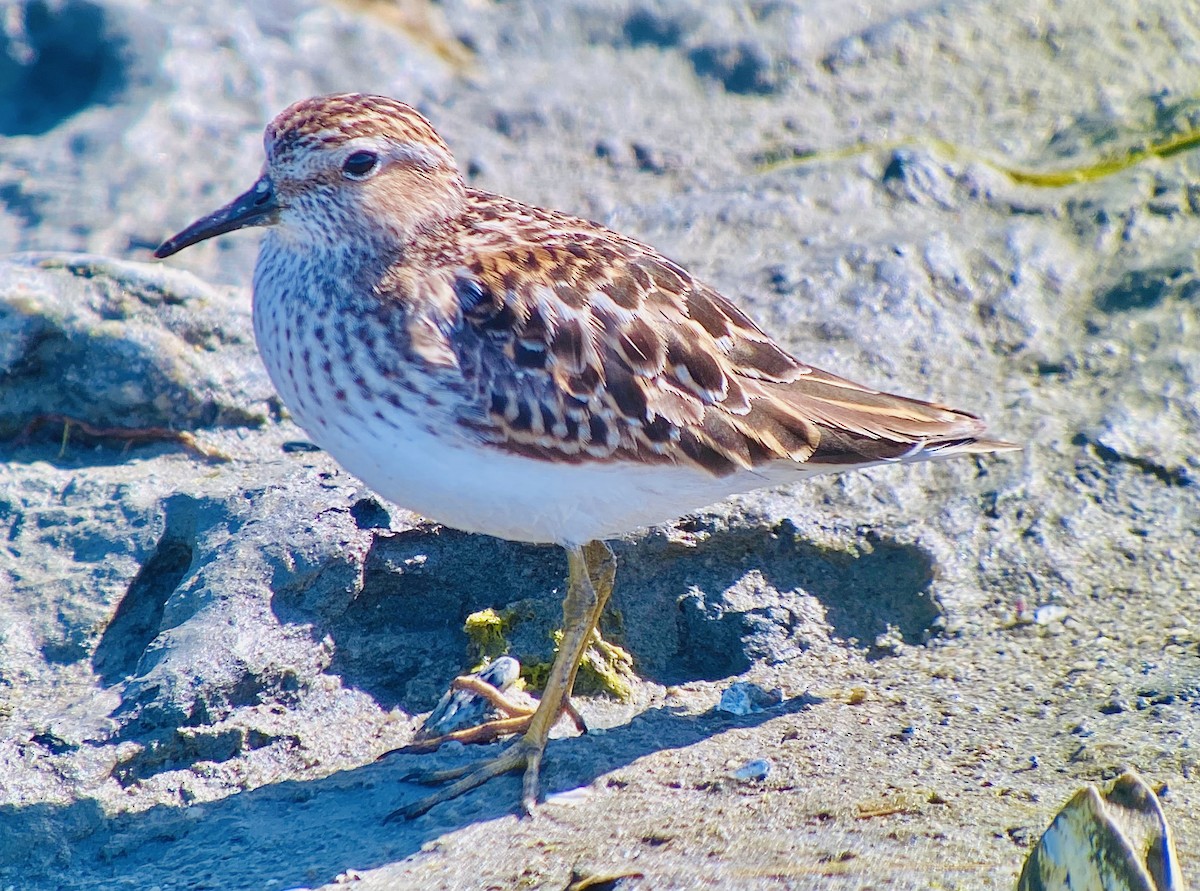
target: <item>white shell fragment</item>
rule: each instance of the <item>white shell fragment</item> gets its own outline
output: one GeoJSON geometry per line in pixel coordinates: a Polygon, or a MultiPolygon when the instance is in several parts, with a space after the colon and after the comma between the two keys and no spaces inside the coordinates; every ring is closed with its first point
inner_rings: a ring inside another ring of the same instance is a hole
{"type": "Polygon", "coordinates": [[[1016,891],[1185,891],[1170,831],[1156,794],[1134,771],[1128,771],[1116,779],[1104,795],[1092,784],[1077,792],[1058,814],[1025,863],[1016,891]]]}
{"type": "Polygon", "coordinates": [[[752,703],[748,684],[739,682],[731,685],[722,692],[717,709],[724,712],[739,716],[743,716],[761,710],[752,703]]]}
{"type": "Polygon", "coordinates": [[[1063,620],[1069,615],[1069,611],[1066,607],[1059,604],[1046,604],[1037,608],[1034,613],[1034,622],[1039,625],[1050,625],[1063,620]]]}
{"type": "Polygon", "coordinates": [[[762,712],[766,708],[779,704],[783,698],[783,693],[779,690],[767,691],[752,683],[738,681],[723,690],[716,708],[720,711],[739,716],[762,712]]]}
{"type": "Polygon", "coordinates": [[[740,781],[760,781],[765,780],[770,773],[773,765],[771,761],[766,759],[756,759],[748,762],[733,772],[733,778],[740,781]]]}
{"type": "MultiPolygon", "coordinates": [[[[494,717],[495,713],[490,702],[479,695],[468,690],[458,690],[452,688],[444,694],[415,736],[418,740],[441,736],[455,731],[477,726],[494,717]]],[[[475,676],[502,692],[507,692],[520,676],[520,663],[512,657],[501,656],[479,671],[475,676]]]]}

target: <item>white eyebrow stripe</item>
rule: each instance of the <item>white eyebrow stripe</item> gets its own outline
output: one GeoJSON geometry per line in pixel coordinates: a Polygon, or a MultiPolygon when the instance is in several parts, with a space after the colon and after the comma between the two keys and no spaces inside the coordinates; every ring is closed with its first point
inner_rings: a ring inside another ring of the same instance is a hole
{"type": "Polygon", "coordinates": [[[451,160],[447,154],[431,145],[408,142],[392,144],[391,150],[388,154],[395,159],[413,161],[429,168],[433,168],[445,164],[451,160]]]}
{"type": "Polygon", "coordinates": [[[370,150],[387,159],[419,164],[424,167],[432,168],[453,162],[451,156],[439,147],[425,143],[406,141],[399,142],[385,137],[373,136],[366,136],[348,140],[343,147],[344,157],[357,151],[370,150]]]}

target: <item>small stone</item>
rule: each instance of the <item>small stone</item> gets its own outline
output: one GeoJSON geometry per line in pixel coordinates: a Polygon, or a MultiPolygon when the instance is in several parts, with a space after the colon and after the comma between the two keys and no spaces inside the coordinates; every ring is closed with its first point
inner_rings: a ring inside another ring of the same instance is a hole
{"type": "Polygon", "coordinates": [[[320,447],[311,442],[299,440],[293,440],[282,443],[281,450],[286,453],[309,453],[321,451],[320,447]]]}
{"type": "Polygon", "coordinates": [[[783,83],[778,68],[765,50],[755,43],[744,41],[736,43],[706,43],[693,48],[689,53],[689,58],[697,75],[717,80],[729,93],[742,94],[769,94],[781,88],[783,83]]]}
{"type": "Polygon", "coordinates": [[[1037,608],[1034,613],[1034,622],[1039,625],[1046,626],[1063,620],[1069,613],[1066,607],[1056,604],[1046,604],[1037,608]]]}
{"type": "Polygon", "coordinates": [[[740,781],[762,781],[768,776],[772,769],[773,765],[769,759],[756,759],[748,762],[733,772],[733,778],[740,781]]]}
{"type": "Polygon", "coordinates": [[[757,685],[745,682],[736,682],[723,691],[716,709],[727,713],[739,716],[761,712],[766,708],[777,704],[782,701],[783,695],[781,690],[766,691],[757,685]]]}
{"type": "Polygon", "coordinates": [[[632,143],[630,147],[633,153],[635,162],[638,169],[649,173],[661,174],[666,171],[667,165],[661,153],[656,149],[643,143],[632,143]]]}
{"type": "Polygon", "coordinates": [[[1114,694],[1105,703],[1100,706],[1099,710],[1102,714],[1109,715],[1122,713],[1130,709],[1131,705],[1126,699],[1118,694],[1114,694]]]}
{"type": "Polygon", "coordinates": [[[761,710],[752,704],[748,690],[749,684],[736,683],[723,691],[717,707],[718,710],[739,716],[744,716],[761,710]]]}

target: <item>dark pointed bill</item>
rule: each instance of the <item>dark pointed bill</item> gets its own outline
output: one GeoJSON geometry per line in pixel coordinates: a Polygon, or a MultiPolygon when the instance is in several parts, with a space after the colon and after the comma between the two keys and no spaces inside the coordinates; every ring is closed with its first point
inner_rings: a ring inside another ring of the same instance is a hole
{"type": "Polygon", "coordinates": [[[185,248],[212,237],[242,228],[274,223],[279,206],[271,180],[263,175],[252,188],[215,212],[196,221],[180,232],[162,243],[154,253],[155,257],[161,259],[172,255],[185,248]]]}

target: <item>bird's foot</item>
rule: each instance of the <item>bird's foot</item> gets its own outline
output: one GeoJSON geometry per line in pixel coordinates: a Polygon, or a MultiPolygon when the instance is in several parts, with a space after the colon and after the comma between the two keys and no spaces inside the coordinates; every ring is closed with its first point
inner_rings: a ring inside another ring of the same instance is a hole
{"type": "MultiPolygon", "coordinates": [[[[412,743],[385,753],[376,760],[382,760],[396,754],[416,754],[434,751],[446,743],[480,744],[489,743],[501,737],[527,732],[538,705],[537,701],[525,702],[516,700],[477,675],[455,677],[443,702],[459,700],[453,714],[437,717],[443,703],[427,719],[412,743]],[[462,719],[483,715],[483,707],[472,707],[471,700],[484,705],[490,713],[504,715],[462,727],[462,719]],[[436,735],[430,736],[431,729],[436,735]]],[[[562,712],[570,717],[579,733],[588,733],[586,723],[569,698],[563,703],[562,712]]]]}
{"type": "MultiPolygon", "coordinates": [[[[512,657],[502,655],[473,674],[456,678],[417,731],[414,741],[418,743],[433,738],[439,739],[454,732],[482,725],[503,716],[512,717],[532,713],[535,703],[522,693],[518,684],[520,673],[520,663],[512,657]]],[[[423,746],[418,750],[427,750],[430,746],[423,746]]]]}
{"type": "MultiPolygon", "coordinates": [[[[489,741],[500,735],[523,732],[528,728],[528,721],[536,712],[538,705],[536,701],[530,703],[518,702],[508,697],[504,691],[498,690],[474,675],[456,677],[451,684],[451,690],[470,692],[487,700],[495,710],[513,718],[526,718],[525,724],[520,726],[513,725],[515,729],[499,730],[483,741],[489,741]]],[[[562,707],[562,712],[571,718],[579,734],[587,733],[587,726],[582,716],[571,701],[567,698],[562,707]]],[[[468,730],[480,729],[492,724],[508,725],[508,718],[486,722],[468,730]]],[[[436,743],[435,748],[443,742],[449,741],[450,736],[449,733],[438,742],[435,738],[428,741],[436,743]]],[[[620,652],[625,653],[618,647],[613,647],[620,652]]],[[[626,653],[625,658],[633,661],[626,653]]]]}
{"type": "Polygon", "coordinates": [[[447,743],[456,742],[466,744],[484,744],[492,742],[501,737],[526,732],[533,717],[533,711],[526,714],[520,714],[488,721],[478,725],[448,732],[432,738],[422,739],[382,754],[375,760],[382,760],[393,755],[422,754],[434,751],[447,743]]]}
{"type": "Polygon", "coordinates": [[[384,819],[385,823],[416,818],[436,805],[453,799],[484,784],[495,777],[524,768],[524,776],[520,808],[521,814],[530,815],[535,805],[538,793],[540,765],[546,741],[533,739],[527,733],[511,744],[498,756],[479,763],[443,770],[414,772],[404,778],[424,784],[450,783],[443,788],[407,806],[392,812],[384,819]]]}
{"type": "Polygon", "coordinates": [[[593,541],[586,545],[568,547],[568,583],[563,605],[564,629],[562,638],[536,711],[531,716],[519,715],[492,722],[494,728],[498,725],[509,730],[517,726],[525,726],[524,733],[498,756],[475,766],[410,774],[407,778],[426,783],[450,783],[446,787],[389,815],[387,821],[412,818],[423,814],[436,805],[457,797],[504,773],[525,769],[520,807],[521,813],[530,814],[537,800],[541,760],[552,728],[563,712],[571,713],[579,727],[582,723],[569,701],[578,667],[611,592],[615,565],[611,551],[603,542],[593,541]]]}

